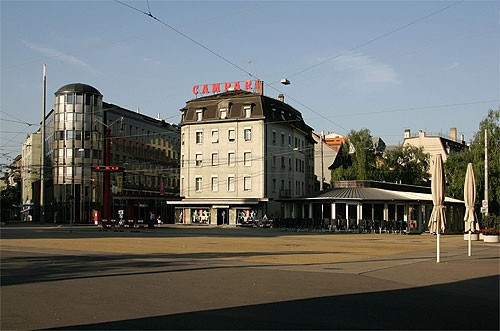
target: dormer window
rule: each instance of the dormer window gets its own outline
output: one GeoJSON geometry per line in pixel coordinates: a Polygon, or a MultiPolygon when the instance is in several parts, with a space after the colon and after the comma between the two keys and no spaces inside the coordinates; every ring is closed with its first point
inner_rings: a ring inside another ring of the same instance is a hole
{"type": "Polygon", "coordinates": [[[226,119],[227,117],[227,108],[224,108],[220,109],[220,119],[226,119]]]}
{"type": "Polygon", "coordinates": [[[244,107],[244,115],[246,118],[250,118],[251,117],[251,113],[252,107],[249,105],[245,106],[244,107]]]}
{"type": "Polygon", "coordinates": [[[203,109],[200,109],[196,110],[196,121],[202,121],[203,117],[203,109]]]}

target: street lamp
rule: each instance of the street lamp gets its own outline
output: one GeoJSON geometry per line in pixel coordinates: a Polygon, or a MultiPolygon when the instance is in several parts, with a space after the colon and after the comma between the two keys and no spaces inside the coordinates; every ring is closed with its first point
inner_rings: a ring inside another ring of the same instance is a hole
{"type": "MultiPolygon", "coordinates": [[[[80,213],[79,219],[80,217],[80,223],[82,223],[84,218],[84,200],[85,196],[84,191],[84,180],[85,176],[84,158],[85,150],[83,147],[78,149],[78,153],[79,152],[81,157],[81,161],[80,168],[81,168],[80,175],[80,213]]],[[[84,143],[82,139],[82,147],[84,143]]]]}

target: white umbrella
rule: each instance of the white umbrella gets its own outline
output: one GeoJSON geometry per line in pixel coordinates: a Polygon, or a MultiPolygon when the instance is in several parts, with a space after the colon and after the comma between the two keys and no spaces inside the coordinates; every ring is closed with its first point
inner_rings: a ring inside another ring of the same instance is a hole
{"type": "Polygon", "coordinates": [[[475,177],[473,169],[472,163],[468,163],[467,170],[465,178],[464,187],[464,200],[466,209],[464,218],[465,224],[465,232],[469,232],[468,245],[468,256],[471,256],[471,233],[479,230],[479,226],[475,212],[476,188],[475,177]]]}
{"type": "Polygon", "coordinates": [[[431,172],[432,177],[431,182],[431,187],[433,204],[433,208],[428,225],[431,233],[437,233],[437,263],[440,263],[440,233],[445,231],[446,219],[444,205],[445,193],[444,195],[445,187],[445,178],[441,154],[437,154],[431,172]]]}

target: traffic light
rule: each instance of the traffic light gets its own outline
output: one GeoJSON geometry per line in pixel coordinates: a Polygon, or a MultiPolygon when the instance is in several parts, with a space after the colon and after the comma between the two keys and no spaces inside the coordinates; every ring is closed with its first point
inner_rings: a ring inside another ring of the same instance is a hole
{"type": "Polygon", "coordinates": [[[126,170],[122,167],[116,166],[93,166],[92,169],[93,171],[100,172],[117,172],[126,170]]]}

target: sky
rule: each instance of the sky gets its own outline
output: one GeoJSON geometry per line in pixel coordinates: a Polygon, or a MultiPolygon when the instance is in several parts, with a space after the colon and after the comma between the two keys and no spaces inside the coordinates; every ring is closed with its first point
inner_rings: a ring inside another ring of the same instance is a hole
{"type": "Polygon", "coordinates": [[[77,82],[91,85],[101,92],[104,101],[154,117],[160,116],[168,122],[180,123],[180,110],[188,100],[198,97],[191,92],[194,85],[261,79],[264,83],[264,95],[275,98],[281,93],[285,95],[285,101],[302,113],[305,122],[317,132],[347,134],[352,130],[369,129],[373,136],[379,136],[389,145],[402,144],[404,129],[447,136],[451,127],[470,142],[489,109],[498,109],[500,96],[500,1],[156,1],[152,0],[122,1],[1,1],[0,165],[10,164],[21,151],[21,146],[27,135],[38,130],[42,118],[43,64],[47,67],[47,111],[53,108],[55,92],[62,86],[77,82]],[[279,84],[284,77],[290,81],[289,85],[279,84]]]}

